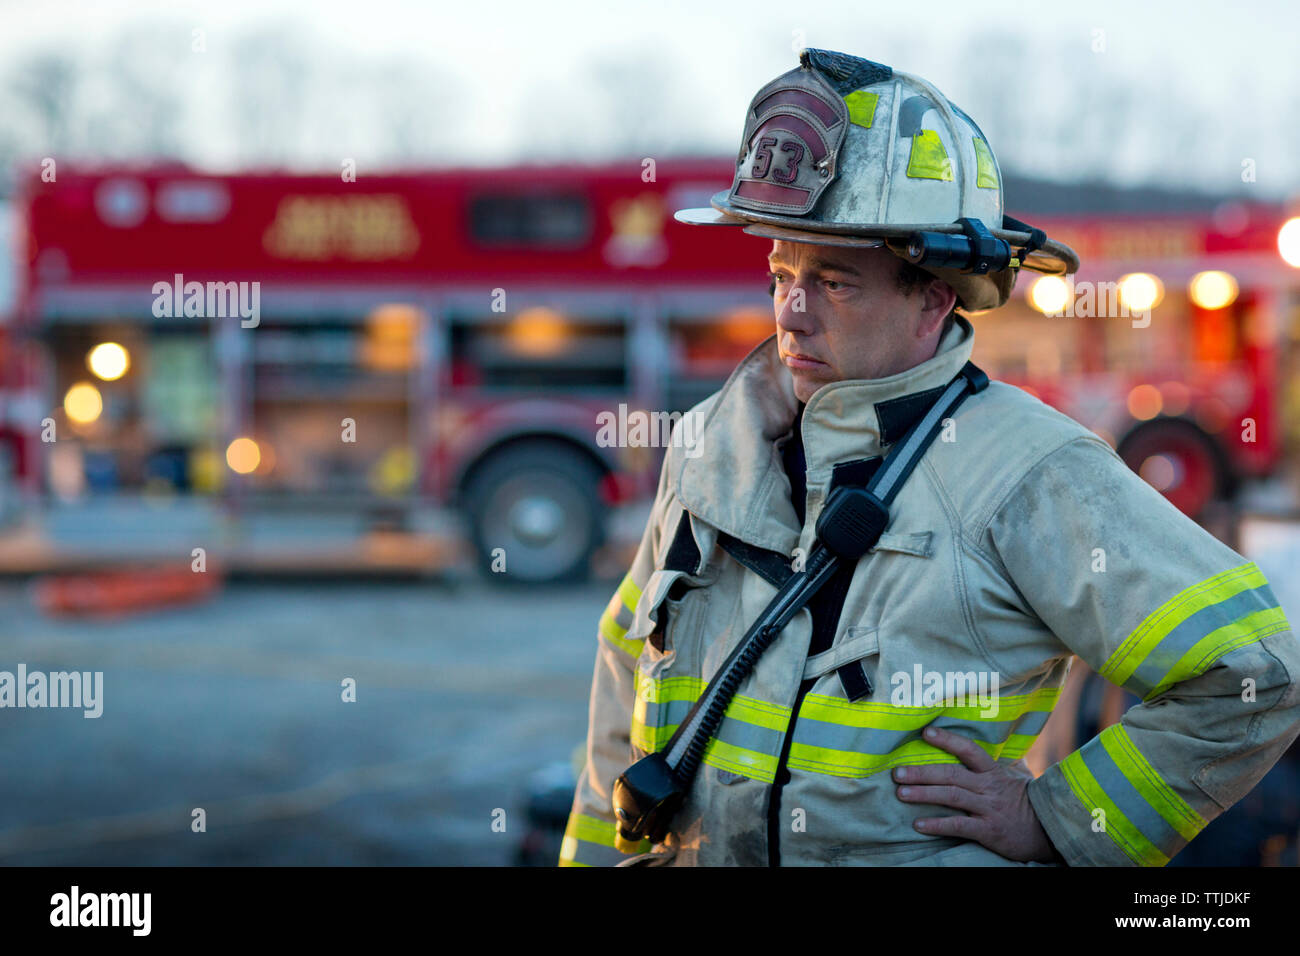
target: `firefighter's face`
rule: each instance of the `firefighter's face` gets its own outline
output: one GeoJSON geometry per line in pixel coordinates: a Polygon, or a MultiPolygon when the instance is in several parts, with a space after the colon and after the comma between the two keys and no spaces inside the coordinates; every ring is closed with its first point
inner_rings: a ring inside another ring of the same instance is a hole
{"type": "Polygon", "coordinates": [[[900,373],[934,356],[944,321],[954,302],[955,294],[947,284],[936,280],[905,295],[899,290],[897,278],[901,260],[887,249],[825,246],[776,240],[769,258],[780,357],[793,376],[795,395],[804,403],[823,385],[841,380],[881,378],[900,373]]]}

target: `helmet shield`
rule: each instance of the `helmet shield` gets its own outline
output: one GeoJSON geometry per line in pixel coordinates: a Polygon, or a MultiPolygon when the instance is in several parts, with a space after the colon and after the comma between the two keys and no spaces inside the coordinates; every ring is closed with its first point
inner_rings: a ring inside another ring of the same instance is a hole
{"type": "Polygon", "coordinates": [[[803,215],[810,212],[837,174],[836,164],[849,123],[849,112],[844,101],[818,73],[800,68],[790,71],[763,87],[749,105],[741,151],[729,198],[735,207],[774,214],[803,215]]]}

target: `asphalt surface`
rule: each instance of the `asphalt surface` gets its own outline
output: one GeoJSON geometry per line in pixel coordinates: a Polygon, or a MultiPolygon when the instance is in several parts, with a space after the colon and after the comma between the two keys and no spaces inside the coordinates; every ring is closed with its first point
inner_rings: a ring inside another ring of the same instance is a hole
{"type": "Polygon", "coordinates": [[[515,590],[483,584],[235,584],[206,603],[108,622],[49,618],[38,612],[23,584],[0,583],[0,670],[103,671],[103,716],[86,719],[81,710],[0,708],[0,865],[245,865],[390,864],[504,865],[512,863],[527,826],[523,808],[532,775],[552,764],[565,765],[585,737],[587,696],[594,659],[596,622],[610,592],[610,582],[560,590],[515,590]],[[342,700],[344,679],[356,680],[355,703],[342,700]],[[191,829],[196,807],[206,814],[206,832],[191,829]]]}

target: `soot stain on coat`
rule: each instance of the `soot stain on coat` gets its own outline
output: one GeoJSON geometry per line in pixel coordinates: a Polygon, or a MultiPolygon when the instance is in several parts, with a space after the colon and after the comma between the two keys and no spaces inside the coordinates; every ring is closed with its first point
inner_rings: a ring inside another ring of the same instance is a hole
{"type": "Polygon", "coordinates": [[[760,828],[743,831],[728,837],[725,847],[723,865],[728,866],[767,866],[767,840],[765,830],[760,828]]]}

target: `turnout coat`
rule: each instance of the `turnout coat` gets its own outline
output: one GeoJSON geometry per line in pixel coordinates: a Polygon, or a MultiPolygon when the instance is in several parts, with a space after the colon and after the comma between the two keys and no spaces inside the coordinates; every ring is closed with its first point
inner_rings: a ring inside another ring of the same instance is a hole
{"type": "Polygon", "coordinates": [[[892,767],[959,761],[920,736],[931,724],[965,735],[999,761],[1019,761],[1048,721],[1074,656],[1142,700],[1114,724],[1029,783],[1028,797],[1052,843],[1068,865],[1162,865],[1260,780],[1300,732],[1300,646],[1260,569],[1180,513],[1124,464],[1102,438],[1021,390],[995,380],[960,406],[897,494],[885,534],[854,570],[829,650],[809,656],[812,615],[801,609],[740,686],[664,843],[632,858],[615,849],[611,791],[614,778],[643,754],[660,749],[801,554],[807,556],[837,465],[882,456],[971,357],[974,330],[960,317],[930,360],[889,378],[835,382],[818,390],[804,408],[801,431],[807,465],[806,519],[798,522],[782,457],[799,406],[772,336],[741,362],[723,388],[691,411],[703,420],[694,448],[669,448],[652,511],[632,566],[599,621],[586,753],[561,854],[561,865],[636,863],[705,865],[1018,865],[971,841],[917,832],[912,821],[962,811],[897,799],[892,767]]]}

